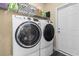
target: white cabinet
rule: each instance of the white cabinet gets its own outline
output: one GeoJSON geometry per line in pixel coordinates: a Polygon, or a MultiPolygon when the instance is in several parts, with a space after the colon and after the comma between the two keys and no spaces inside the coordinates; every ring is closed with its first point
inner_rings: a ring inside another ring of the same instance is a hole
{"type": "Polygon", "coordinates": [[[56,39],[57,37],[56,42],[56,47],[57,49],[65,52],[72,55],[79,55],[79,4],[69,4],[58,8],[57,11],[57,32],[56,32],[57,34],[56,39]]]}

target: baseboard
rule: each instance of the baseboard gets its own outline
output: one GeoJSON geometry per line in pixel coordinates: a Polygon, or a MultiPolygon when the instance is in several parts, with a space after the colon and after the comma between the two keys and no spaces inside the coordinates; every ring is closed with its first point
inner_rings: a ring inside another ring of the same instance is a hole
{"type": "Polygon", "coordinates": [[[61,50],[54,48],[54,51],[57,51],[67,56],[72,56],[72,55],[61,50]]]}

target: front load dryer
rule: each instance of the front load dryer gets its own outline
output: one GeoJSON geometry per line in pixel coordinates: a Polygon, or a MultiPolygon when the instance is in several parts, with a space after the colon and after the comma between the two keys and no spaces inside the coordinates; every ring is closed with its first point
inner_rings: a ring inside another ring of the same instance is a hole
{"type": "Polygon", "coordinates": [[[34,19],[29,17],[21,16],[17,15],[13,15],[12,18],[13,32],[13,41],[12,39],[13,43],[13,55],[16,56],[31,56],[29,55],[34,56],[39,56],[40,54],[40,50],[39,52],[40,48],[40,44],[41,34],[40,22],[38,21],[34,21],[34,19]]]}
{"type": "Polygon", "coordinates": [[[41,50],[40,55],[43,56],[48,56],[52,54],[53,52],[53,46],[54,34],[54,27],[52,22],[48,20],[40,20],[42,32],[41,44],[40,49],[41,49],[40,52],[41,50]]]}

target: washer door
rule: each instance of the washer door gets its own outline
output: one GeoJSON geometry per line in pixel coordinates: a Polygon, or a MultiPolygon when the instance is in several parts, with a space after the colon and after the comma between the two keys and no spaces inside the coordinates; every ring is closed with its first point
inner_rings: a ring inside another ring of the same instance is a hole
{"type": "Polygon", "coordinates": [[[41,36],[41,29],[40,28],[36,23],[29,21],[30,22],[25,22],[20,25],[17,29],[15,35],[16,40],[19,45],[24,48],[29,48],[33,47],[39,43],[41,36]]]}
{"type": "Polygon", "coordinates": [[[46,41],[51,41],[53,39],[54,35],[54,29],[53,25],[49,24],[47,24],[44,30],[44,37],[46,41]]]}

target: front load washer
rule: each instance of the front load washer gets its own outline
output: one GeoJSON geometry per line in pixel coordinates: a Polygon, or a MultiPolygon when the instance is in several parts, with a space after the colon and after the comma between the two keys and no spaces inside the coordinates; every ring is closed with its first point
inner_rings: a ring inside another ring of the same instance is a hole
{"type": "Polygon", "coordinates": [[[40,48],[41,50],[40,55],[43,56],[48,56],[52,54],[53,52],[53,46],[54,34],[54,26],[53,26],[51,21],[47,20],[40,20],[42,32],[41,44],[40,48]]]}
{"type": "Polygon", "coordinates": [[[35,19],[30,17],[21,16],[17,15],[13,15],[12,18],[13,32],[13,41],[12,39],[13,43],[13,55],[18,56],[31,56],[29,55],[34,56],[39,56],[40,54],[40,50],[39,52],[40,48],[40,45],[41,33],[40,23],[37,19],[35,22],[35,19]]]}

